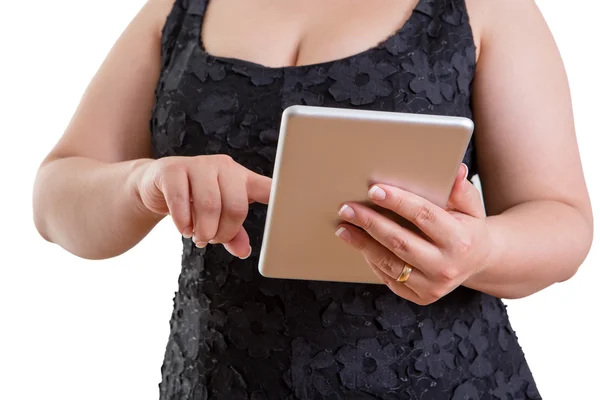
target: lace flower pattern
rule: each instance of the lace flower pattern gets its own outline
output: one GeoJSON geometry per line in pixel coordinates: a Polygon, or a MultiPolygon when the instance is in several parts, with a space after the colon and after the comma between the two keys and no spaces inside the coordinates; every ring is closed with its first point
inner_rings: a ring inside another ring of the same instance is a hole
{"type": "Polygon", "coordinates": [[[409,83],[409,88],[417,94],[424,93],[432,104],[436,105],[442,103],[444,99],[449,101],[452,100],[454,93],[454,87],[446,81],[452,76],[449,63],[442,61],[436,61],[431,67],[426,54],[423,50],[417,50],[411,57],[411,62],[403,63],[401,67],[415,76],[409,83]]]}
{"type": "Polygon", "coordinates": [[[344,60],[333,63],[329,70],[329,76],[337,82],[330,86],[329,91],[335,100],[339,102],[349,100],[352,105],[359,106],[371,103],[378,97],[384,97],[390,95],[392,91],[392,86],[384,79],[396,71],[393,66],[385,62],[376,63],[370,58],[361,57],[349,60],[344,60]]]}
{"type": "Polygon", "coordinates": [[[415,342],[415,348],[423,350],[421,354],[417,359],[415,365],[416,370],[427,372],[434,378],[438,379],[443,376],[446,368],[455,368],[455,352],[454,348],[455,344],[455,338],[451,331],[443,329],[438,333],[436,333],[432,320],[426,319],[418,324],[423,338],[415,342]]]}
{"type": "Polygon", "coordinates": [[[227,315],[230,321],[232,328],[229,333],[229,338],[232,344],[240,349],[247,349],[249,356],[257,358],[267,358],[272,351],[283,351],[283,317],[279,310],[268,313],[263,303],[247,303],[241,308],[233,307],[229,308],[227,315]]]}
{"type": "MultiPolygon", "coordinates": [[[[161,400],[365,399],[378,400],[409,399],[421,400],[540,399],[536,386],[501,300],[461,286],[432,305],[420,307],[392,294],[386,286],[270,279],[262,277],[257,271],[267,206],[251,203],[245,225],[254,251],[246,261],[233,257],[221,246],[195,247],[190,239],[183,239],[182,263],[159,386],[161,400]]],[[[256,173],[272,176],[283,109],[294,104],[471,117],[470,98],[475,65],[475,49],[463,0],[421,0],[403,27],[385,40],[366,51],[342,59],[305,66],[273,68],[241,60],[212,56],[203,49],[201,35],[207,0],[176,0],[163,28],[161,71],[151,123],[152,143],[155,158],[170,156],[193,156],[223,153],[256,173]]],[[[470,144],[463,160],[473,174],[477,173],[474,143],[470,144]]]]}

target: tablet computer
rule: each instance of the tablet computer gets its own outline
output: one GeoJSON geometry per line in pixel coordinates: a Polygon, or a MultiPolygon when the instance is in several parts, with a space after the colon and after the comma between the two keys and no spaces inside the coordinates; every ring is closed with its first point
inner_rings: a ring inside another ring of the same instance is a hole
{"type": "MultiPolygon", "coordinates": [[[[337,238],[335,232],[339,223],[338,210],[345,201],[359,201],[372,207],[367,195],[370,185],[377,183],[393,185],[415,193],[440,206],[445,207],[473,131],[473,122],[468,118],[443,116],[305,106],[291,106],[283,112],[275,163],[272,186],[259,262],[259,272],[266,277],[340,282],[381,283],[377,276],[373,273],[360,253],[337,238]]],[[[407,226],[406,221],[388,211],[388,216],[407,226]]]]}

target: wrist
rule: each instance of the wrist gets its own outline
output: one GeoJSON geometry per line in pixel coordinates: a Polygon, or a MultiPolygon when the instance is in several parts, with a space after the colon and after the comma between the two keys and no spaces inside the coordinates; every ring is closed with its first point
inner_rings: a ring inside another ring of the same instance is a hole
{"type": "Polygon", "coordinates": [[[143,158],[145,159],[137,159],[130,162],[129,169],[128,178],[125,185],[128,198],[133,212],[141,218],[147,219],[158,220],[162,219],[165,215],[160,215],[150,210],[143,202],[140,190],[142,186],[142,182],[148,170],[155,161],[156,160],[143,158]]]}
{"type": "Polygon", "coordinates": [[[484,277],[488,271],[493,270],[494,268],[502,263],[501,259],[506,250],[505,236],[502,235],[500,227],[497,223],[497,217],[493,216],[491,217],[487,217],[485,222],[487,231],[488,249],[487,255],[483,261],[480,269],[467,280],[471,284],[475,283],[481,280],[485,281],[484,277]]]}

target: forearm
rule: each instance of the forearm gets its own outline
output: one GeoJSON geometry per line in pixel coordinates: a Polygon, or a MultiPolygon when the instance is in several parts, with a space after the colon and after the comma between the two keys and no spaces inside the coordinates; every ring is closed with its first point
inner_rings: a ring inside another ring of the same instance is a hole
{"type": "Polygon", "coordinates": [[[132,171],[140,165],[151,160],[139,160],[108,164],[87,158],[77,157],[71,157],[52,161],[40,168],[35,185],[33,202],[35,223],[38,230],[45,239],[59,245],[75,255],[85,258],[94,259],[110,258],[128,250],[136,244],[160,221],[161,217],[144,210],[137,197],[132,180],[132,171]]]}
{"type": "Polygon", "coordinates": [[[555,283],[569,279],[576,271],[586,257],[590,247],[592,238],[592,226],[579,210],[563,203],[552,201],[533,201],[515,206],[499,215],[488,217],[487,221],[492,239],[494,249],[483,269],[463,284],[468,287],[503,298],[519,298],[527,296],[555,283]]]}

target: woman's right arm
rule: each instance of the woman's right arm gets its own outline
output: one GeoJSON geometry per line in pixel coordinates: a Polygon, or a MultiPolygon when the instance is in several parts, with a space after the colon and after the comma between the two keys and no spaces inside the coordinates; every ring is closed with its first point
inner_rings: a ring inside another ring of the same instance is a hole
{"type": "Polygon", "coordinates": [[[154,99],[152,94],[160,72],[161,29],[158,21],[166,17],[170,5],[168,1],[154,1],[150,0],[138,13],[115,44],[83,95],[80,104],[64,134],[40,166],[34,188],[34,221],[39,232],[47,240],[58,244],[76,255],[90,259],[106,258],[123,253],[142,239],[162,217],[136,207],[135,192],[130,182],[131,172],[143,161],[134,161],[151,157],[149,122],[154,99]]]}
{"type": "Polygon", "coordinates": [[[225,157],[170,157],[152,161],[149,122],[154,101],[154,92],[160,72],[161,31],[174,0],[149,0],[119,38],[84,94],[77,110],[63,136],[40,166],[35,182],[33,203],[35,224],[40,234],[46,239],[83,258],[100,259],[116,256],[128,250],[140,241],[165,215],[170,214],[181,234],[194,237],[194,241],[202,245],[210,240],[220,243],[230,243],[228,248],[233,254],[244,257],[249,251],[248,237],[241,225],[246,216],[249,201],[267,202],[271,179],[256,175],[225,157]]]}

